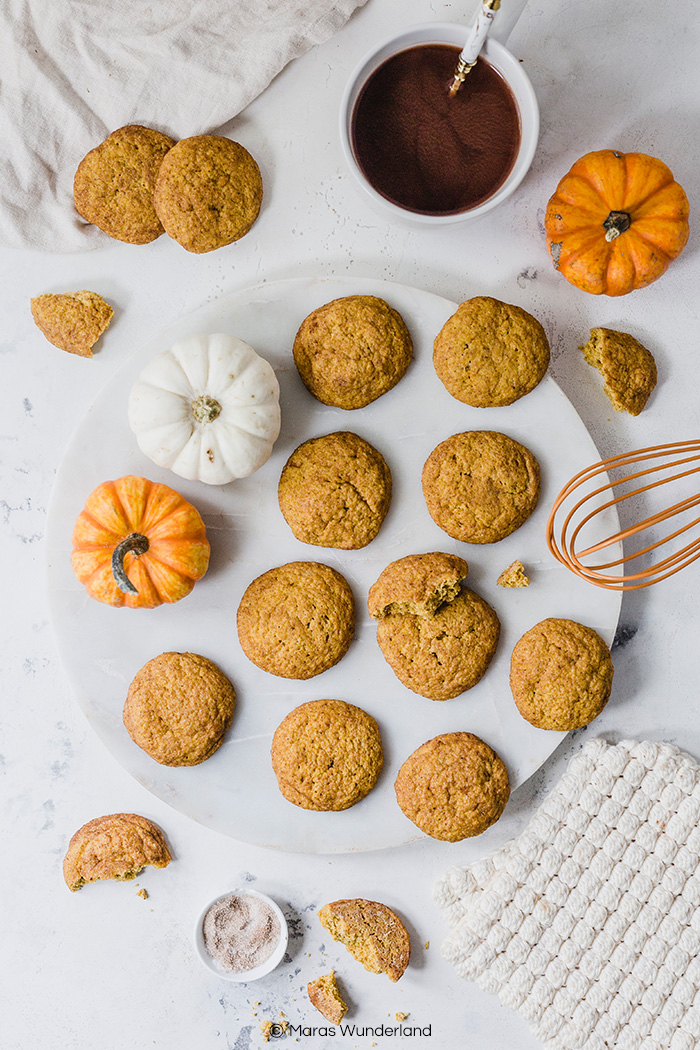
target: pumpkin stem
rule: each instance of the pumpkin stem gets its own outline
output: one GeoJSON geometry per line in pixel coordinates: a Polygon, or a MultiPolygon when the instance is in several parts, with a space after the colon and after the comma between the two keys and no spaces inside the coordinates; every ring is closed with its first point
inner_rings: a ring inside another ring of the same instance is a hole
{"type": "Polygon", "coordinates": [[[212,423],[219,415],[222,411],[222,407],[218,401],[208,395],[202,395],[191,402],[191,407],[192,415],[196,422],[202,424],[212,423]]]}
{"type": "Polygon", "coordinates": [[[146,536],[135,532],[129,535],[117,545],[112,554],[112,569],[115,581],[122,592],[137,596],[138,592],[126,574],[123,562],[127,553],[132,553],[139,556],[147,552],[149,548],[149,541],[146,536]]]}
{"type": "Polygon", "coordinates": [[[602,226],[607,230],[605,237],[606,241],[611,242],[621,234],[628,230],[631,224],[631,217],[628,212],[618,211],[611,211],[602,226]]]}

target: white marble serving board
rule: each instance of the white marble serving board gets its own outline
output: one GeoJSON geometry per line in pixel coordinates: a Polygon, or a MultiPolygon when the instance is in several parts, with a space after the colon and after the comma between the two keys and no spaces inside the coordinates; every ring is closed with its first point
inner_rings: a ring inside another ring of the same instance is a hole
{"type": "MultiPolygon", "coordinates": [[[[563,735],[534,729],[517,713],[508,685],[510,652],[521,634],[545,616],[566,616],[592,626],[611,644],[619,614],[621,595],[583,583],[553,559],[545,543],[545,524],[553,499],[570,476],[600,457],[576,411],[551,377],[514,405],[498,409],[473,409],[454,400],[438,380],[432,367],[432,341],[457,304],[422,290],[374,279],[289,279],[224,296],[176,322],[137,351],[96,400],[74,434],[55,482],[48,522],[49,587],[53,624],[67,674],[85,716],[116,759],[152,793],[201,823],[239,840],[289,851],[327,853],[377,849],[408,842],[421,836],[396,805],[392,782],[401,763],[420,743],[440,733],[466,729],[486,739],[505,760],[515,789],[533,774],[559,743],[563,735]],[[219,488],[185,481],[151,463],[139,450],[127,422],[127,399],[132,384],[147,361],[177,340],[195,333],[221,331],[240,336],[273,364],[281,385],[282,430],[270,460],[253,476],[219,488]],[[213,549],[209,572],[184,601],[154,610],[114,609],[91,600],[71,572],[71,530],[87,496],[102,480],[138,473],[176,488],[201,511],[213,549]],[[470,563],[468,584],[492,604],[501,619],[502,633],[496,657],[480,684],[452,701],[437,703],[415,695],[398,682],[377,648],[374,625],[365,609],[368,588],[388,562],[407,554],[435,550],[459,553],[470,563]],[[321,560],[343,573],[354,591],[357,609],[356,637],[347,655],[334,668],[308,681],[281,680],[258,669],[242,653],[236,631],[236,609],[246,587],[259,573],[290,560],[321,560]],[[542,493],[538,509],[520,529],[498,544],[475,546],[452,541],[430,519],[421,492],[421,467],[433,447],[454,432],[476,429],[501,430],[531,448],[542,466],[542,493]],[[287,457],[302,440],[337,430],[354,430],[384,454],[393,476],[393,504],[377,538],[364,550],[346,552],[304,545],[294,538],[277,508],[277,481],[287,457]],[[406,375],[393,390],[362,410],[349,412],[320,405],[302,386],[290,349],[299,324],[313,308],[347,294],[378,294],[401,312],[414,338],[414,359],[406,375]],[[363,707],[379,721],[385,749],[385,765],[377,786],[364,801],[341,813],[308,813],[288,803],[278,791],[269,756],[270,737],[281,720],[299,702],[334,696],[363,707]],[[122,706],[131,678],[146,661],[166,650],[193,651],[213,659],[232,679],[239,697],[233,724],[220,751],[200,766],[179,769],[160,766],[134,744],[121,723],[122,706]],[[528,589],[509,590],[496,586],[497,576],[516,557],[523,561],[532,581],[528,589]]],[[[615,519],[601,520],[600,529],[615,528],[615,519]]]]}

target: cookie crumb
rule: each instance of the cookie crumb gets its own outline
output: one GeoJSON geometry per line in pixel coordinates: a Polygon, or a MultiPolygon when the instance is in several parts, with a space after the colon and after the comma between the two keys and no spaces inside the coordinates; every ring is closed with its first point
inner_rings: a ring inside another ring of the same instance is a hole
{"type": "Polygon", "coordinates": [[[400,1012],[396,1012],[395,1017],[399,1023],[403,1023],[411,1015],[408,1013],[400,1012]]]}
{"type": "Polygon", "coordinates": [[[148,893],[146,889],[142,888],[137,892],[137,896],[145,900],[148,899],[148,893]]]}
{"type": "Polygon", "coordinates": [[[424,944],[424,949],[427,950],[428,950],[430,946],[430,942],[428,939],[424,944]]]}
{"type": "Polygon", "coordinates": [[[46,293],[32,298],[30,304],[34,322],[48,341],[64,351],[85,357],[92,357],[92,348],[109,325],[115,311],[98,293],[86,290],[57,294],[46,293]]]}
{"type": "Polygon", "coordinates": [[[497,580],[497,584],[503,587],[510,588],[517,588],[529,586],[530,580],[525,572],[524,567],[521,561],[516,559],[500,574],[497,580]]]}

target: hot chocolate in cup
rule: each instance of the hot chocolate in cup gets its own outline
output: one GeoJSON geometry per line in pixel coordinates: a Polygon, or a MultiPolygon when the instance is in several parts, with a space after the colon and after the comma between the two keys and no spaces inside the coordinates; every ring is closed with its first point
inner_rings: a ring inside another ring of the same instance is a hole
{"type": "Polygon", "coordinates": [[[539,135],[539,110],[532,85],[517,59],[500,43],[488,37],[475,67],[454,99],[449,97],[450,79],[467,34],[463,24],[433,23],[411,27],[381,43],[359,63],[348,82],[341,105],[340,132],[342,150],[354,180],[373,208],[387,218],[410,225],[435,227],[475,221],[507,199],[517,188],[531,165],[539,135]]]}

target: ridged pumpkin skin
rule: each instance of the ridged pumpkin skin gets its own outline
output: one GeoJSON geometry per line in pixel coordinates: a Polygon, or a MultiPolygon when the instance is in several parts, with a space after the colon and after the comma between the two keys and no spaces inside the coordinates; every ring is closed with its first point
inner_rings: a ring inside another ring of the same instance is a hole
{"type": "Polygon", "coordinates": [[[141,477],[127,476],[102,483],[91,493],[74,526],[72,564],[75,574],[92,598],[116,607],[149,608],[177,601],[189,594],[195,584],[207,572],[210,550],[204,523],[197,510],[173,489],[141,477]],[[126,553],[123,559],[124,569],[137,594],[125,593],[118,584],[112,565],[113,553],[120,543],[135,533],[146,538],[148,549],[142,554],[126,553]]]}
{"type": "Polygon", "coordinates": [[[688,240],[688,198],[668,167],[657,159],[641,153],[624,154],[614,150],[590,152],[578,160],[560,182],[548,205],[545,218],[547,245],[555,266],[572,284],[592,294],[621,295],[650,284],[663,274],[672,260],[680,254],[688,240]]]}

